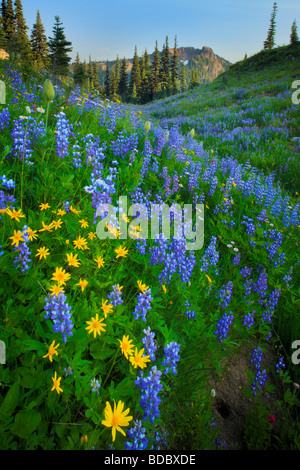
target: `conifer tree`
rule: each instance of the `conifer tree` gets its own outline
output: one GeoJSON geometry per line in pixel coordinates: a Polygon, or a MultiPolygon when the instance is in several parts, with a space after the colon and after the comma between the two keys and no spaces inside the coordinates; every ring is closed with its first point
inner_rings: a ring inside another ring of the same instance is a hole
{"type": "Polygon", "coordinates": [[[43,24],[41,18],[39,10],[37,12],[35,24],[33,26],[30,39],[32,55],[32,59],[34,66],[36,70],[40,70],[44,68],[49,68],[50,64],[50,60],[48,55],[49,53],[49,47],[47,42],[47,38],[43,24]]]}
{"type": "Polygon", "coordinates": [[[195,68],[193,68],[191,74],[191,80],[189,86],[190,89],[193,89],[197,87],[200,83],[199,79],[198,72],[195,68]]]}
{"type": "Polygon", "coordinates": [[[81,86],[84,84],[85,80],[86,76],[85,78],[84,65],[81,63],[78,51],[76,57],[76,58],[74,66],[74,75],[73,73],[74,83],[77,85],[81,86]]]}
{"type": "Polygon", "coordinates": [[[153,99],[159,88],[160,70],[160,56],[158,48],[158,44],[156,40],[154,55],[151,67],[151,88],[152,94],[151,98],[153,99]]]}
{"type": "Polygon", "coordinates": [[[7,0],[5,4],[3,2],[3,6],[4,12],[3,21],[5,36],[7,43],[7,49],[9,53],[14,53],[13,48],[14,36],[16,27],[15,26],[15,18],[13,2],[12,0],[7,0]]]}
{"type": "Polygon", "coordinates": [[[28,28],[24,17],[22,4],[20,0],[15,0],[15,32],[13,38],[13,48],[15,53],[18,58],[18,56],[22,59],[23,63],[31,64],[32,59],[31,52],[31,47],[27,32],[28,28]]]}
{"type": "Polygon", "coordinates": [[[53,37],[49,39],[49,46],[50,52],[49,56],[51,60],[51,64],[52,72],[60,76],[67,76],[69,71],[69,64],[72,58],[67,54],[72,51],[72,43],[67,40],[64,32],[64,28],[61,21],[59,16],[55,16],[55,22],[53,28],[53,37]]]}
{"type": "Polygon", "coordinates": [[[109,68],[109,64],[108,59],[106,65],[106,70],[104,82],[104,88],[105,94],[107,98],[110,96],[111,90],[110,71],[109,68]]]}
{"type": "Polygon", "coordinates": [[[139,58],[137,52],[137,46],[135,46],[135,50],[133,60],[133,64],[130,77],[129,88],[129,93],[134,99],[135,101],[136,97],[133,97],[134,87],[136,96],[138,95],[141,81],[140,70],[140,63],[139,58]]]}
{"type": "Polygon", "coordinates": [[[183,92],[186,90],[186,80],[185,67],[184,62],[181,62],[180,77],[180,91],[183,92]]]}
{"type": "Polygon", "coordinates": [[[277,12],[277,4],[278,3],[274,2],[271,16],[270,25],[268,32],[267,38],[264,43],[264,49],[271,49],[274,47],[275,43],[275,30],[276,22],[275,20],[277,12]]]}
{"type": "Polygon", "coordinates": [[[297,28],[296,21],[294,18],[294,20],[291,28],[290,41],[291,44],[295,44],[295,43],[299,42],[299,37],[297,32],[297,28]]]}
{"type": "Polygon", "coordinates": [[[165,93],[166,94],[168,94],[170,90],[170,57],[168,41],[168,37],[167,35],[166,40],[166,41],[163,47],[161,62],[160,76],[160,80],[161,88],[165,93]]]}
{"type": "Polygon", "coordinates": [[[6,37],[4,29],[3,19],[1,15],[0,17],[0,48],[5,50],[7,45],[6,37]]]}
{"type": "Polygon", "coordinates": [[[125,101],[127,92],[128,81],[127,72],[127,62],[125,57],[124,57],[121,63],[120,75],[120,79],[119,83],[118,92],[122,99],[122,101],[125,101]]]}
{"type": "Polygon", "coordinates": [[[141,72],[141,80],[140,95],[140,99],[141,103],[147,103],[151,98],[151,72],[150,57],[147,51],[146,49],[141,60],[142,67],[141,72]]]}
{"type": "Polygon", "coordinates": [[[172,58],[171,67],[171,73],[172,89],[172,93],[177,93],[177,80],[179,75],[178,72],[178,67],[179,63],[177,45],[177,36],[175,36],[174,50],[172,58]]]}
{"type": "Polygon", "coordinates": [[[94,88],[99,90],[99,79],[97,63],[95,61],[93,64],[93,80],[94,88]]]}

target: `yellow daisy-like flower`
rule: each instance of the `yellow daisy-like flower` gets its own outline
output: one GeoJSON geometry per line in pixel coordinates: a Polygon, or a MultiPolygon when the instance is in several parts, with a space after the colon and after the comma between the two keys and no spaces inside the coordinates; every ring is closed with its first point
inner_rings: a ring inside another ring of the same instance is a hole
{"type": "Polygon", "coordinates": [[[77,257],[79,255],[71,253],[66,255],[67,257],[68,265],[70,266],[79,267],[81,263],[77,257]]]}
{"type": "Polygon", "coordinates": [[[121,216],[124,222],[125,221],[127,223],[131,222],[130,221],[130,220],[123,212],[121,216]]]}
{"type": "Polygon", "coordinates": [[[146,367],[146,363],[149,362],[150,362],[150,356],[143,356],[144,350],[144,348],[143,348],[138,352],[137,348],[135,348],[135,354],[130,357],[130,361],[134,368],[140,367],[142,369],[146,367]]]}
{"type": "Polygon", "coordinates": [[[133,348],[136,347],[132,344],[132,340],[129,340],[129,335],[125,336],[125,334],[122,339],[122,341],[118,339],[122,353],[126,358],[127,360],[129,355],[131,356],[133,353],[133,348]]]}
{"type": "Polygon", "coordinates": [[[10,210],[5,211],[7,212],[7,213],[10,217],[18,222],[20,221],[20,218],[25,218],[25,215],[22,214],[22,210],[20,208],[18,211],[14,209],[12,211],[10,210]]]}
{"type": "Polygon", "coordinates": [[[64,216],[66,213],[66,211],[61,209],[60,208],[57,212],[58,215],[60,216],[64,216]]]}
{"type": "Polygon", "coordinates": [[[88,281],[80,279],[79,283],[74,285],[79,286],[80,286],[82,291],[83,292],[86,287],[88,283],[88,281]]]}
{"type": "Polygon", "coordinates": [[[37,254],[35,255],[36,257],[39,256],[40,261],[42,258],[46,259],[46,258],[50,253],[49,254],[49,249],[45,249],[47,248],[44,246],[37,250],[37,254]]]}
{"type": "Polygon", "coordinates": [[[58,266],[53,274],[53,277],[50,279],[57,282],[61,285],[65,285],[67,280],[68,281],[71,277],[72,276],[60,267],[59,269],[58,266]]]}
{"type": "Polygon", "coordinates": [[[162,288],[165,294],[166,292],[167,294],[167,290],[165,285],[163,283],[162,288]]]}
{"type": "Polygon", "coordinates": [[[82,212],[80,211],[79,211],[76,209],[71,205],[69,208],[71,212],[76,213],[74,214],[78,215],[82,212]]]}
{"type": "Polygon", "coordinates": [[[120,232],[119,230],[111,225],[106,224],[106,226],[105,226],[111,234],[113,234],[115,238],[119,238],[120,232]]]}
{"type": "Polygon", "coordinates": [[[99,269],[104,266],[104,261],[102,257],[100,256],[99,256],[95,259],[94,260],[97,264],[99,269]]]}
{"type": "Polygon", "coordinates": [[[44,210],[49,209],[50,207],[50,206],[47,202],[46,204],[42,203],[41,205],[40,203],[40,207],[39,205],[41,211],[44,210]]]}
{"type": "Polygon", "coordinates": [[[14,235],[12,237],[8,237],[13,240],[12,241],[11,245],[16,245],[14,246],[18,247],[20,242],[25,241],[22,237],[24,234],[24,232],[22,233],[19,231],[14,230],[14,235]]]}
{"type": "Polygon", "coordinates": [[[35,231],[28,227],[27,229],[27,233],[30,240],[31,241],[35,240],[38,236],[36,235],[37,231],[35,229],[35,231]]]}
{"type": "Polygon", "coordinates": [[[45,358],[49,357],[50,362],[54,361],[53,360],[53,356],[55,355],[58,356],[57,348],[58,348],[60,344],[55,345],[55,339],[51,344],[48,350],[48,353],[42,357],[45,358]]]}
{"type": "Polygon", "coordinates": [[[80,236],[78,236],[76,240],[73,241],[75,248],[84,250],[87,249],[88,249],[86,239],[80,236]]]}
{"type": "Polygon", "coordinates": [[[89,226],[88,222],[83,219],[78,222],[80,223],[82,228],[87,228],[89,226]]]}
{"type": "Polygon", "coordinates": [[[105,328],[103,328],[107,325],[105,323],[101,323],[104,321],[104,318],[100,320],[99,321],[98,314],[96,314],[96,318],[92,317],[90,321],[86,321],[86,322],[88,325],[89,326],[84,329],[88,330],[88,334],[93,333],[95,339],[97,335],[97,334],[101,335],[101,331],[105,331],[105,328]]]}
{"type": "Polygon", "coordinates": [[[57,378],[57,374],[56,371],[54,377],[52,377],[53,382],[53,386],[51,390],[52,391],[56,390],[58,394],[61,392],[63,392],[63,390],[60,386],[61,377],[59,378],[57,378]]]}
{"type": "Polygon", "coordinates": [[[126,257],[128,253],[128,250],[125,248],[121,246],[120,247],[114,250],[117,255],[116,258],[122,257],[126,257]]]}
{"type": "Polygon", "coordinates": [[[107,305],[108,300],[103,301],[103,298],[102,301],[102,305],[101,309],[102,309],[104,313],[104,317],[107,318],[107,314],[112,313],[113,309],[113,305],[111,304],[109,304],[107,305]]]}
{"type": "Polygon", "coordinates": [[[138,280],[137,283],[139,288],[142,292],[143,293],[150,288],[148,287],[150,286],[146,286],[145,284],[143,284],[141,280],[138,280]]]}
{"type": "Polygon", "coordinates": [[[118,402],[117,407],[114,399],[114,407],[113,411],[109,402],[106,402],[106,406],[104,412],[105,420],[102,420],[102,424],[107,427],[112,429],[112,440],[114,443],[116,436],[116,431],[120,432],[125,436],[127,435],[121,427],[129,426],[129,422],[134,418],[131,416],[127,416],[130,411],[129,408],[123,411],[124,407],[124,403],[121,401],[118,402]]]}
{"type": "Polygon", "coordinates": [[[46,231],[51,232],[53,228],[54,227],[53,222],[49,225],[47,225],[42,221],[43,228],[39,230],[39,232],[43,232],[46,231]]]}
{"type": "Polygon", "coordinates": [[[62,222],[60,218],[59,220],[55,221],[52,222],[53,226],[53,229],[54,227],[56,231],[58,228],[61,228],[62,222]]]}
{"type": "Polygon", "coordinates": [[[88,237],[90,240],[94,240],[92,239],[96,238],[96,234],[92,232],[91,231],[88,235],[88,237]]]}
{"type": "Polygon", "coordinates": [[[52,285],[50,289],[51,295],[55,295],[58,296],[59,294],[64,292],[64,290],[61,285],[52,285]]]}

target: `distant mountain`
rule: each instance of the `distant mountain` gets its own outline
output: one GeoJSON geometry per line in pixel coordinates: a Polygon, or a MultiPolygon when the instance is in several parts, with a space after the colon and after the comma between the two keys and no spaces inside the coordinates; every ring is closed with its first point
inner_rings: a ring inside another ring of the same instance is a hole
{"type": "MultiPolygon", "coordinates": [[[[207,83],[213,81],[219,74],[224,72],[229,69],[231,63],[215,54],[211,48],[205,46],[200,49],[192,47],[182,47],[178,48],[178,57],[180,62],[184,62],[187,86],[189,84],[191,77],[192,70],[195,69],[198,73],[199,79],[201,84],[207,83]]],[[[96,61],[98,69],[100,85],[103,85],[104,81],[106,66],[107,61],[96,61]]],[[[127,70],[129,73],[132,67],[133,58],[127,60],[128,65],[127,70]]],[[[114,66],[117,60],[109,61],[109,65],[110,71],[114,66]]],[[[170,49],[170,58],[175,50],[170,48],[170,49]]],[[[152,60],[154,53],[150,54],[150,62],[152,60]]],[[[120,57],[120,63],[123,58],[120,57]]]]}

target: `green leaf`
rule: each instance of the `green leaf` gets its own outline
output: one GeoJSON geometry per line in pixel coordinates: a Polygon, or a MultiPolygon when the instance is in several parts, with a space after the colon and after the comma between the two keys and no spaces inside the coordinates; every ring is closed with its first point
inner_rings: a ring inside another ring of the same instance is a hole
{"type": "Polygon", "coordinates": [[[17,435],[18,437],[26,439],[36,430],[39,425],[41,421],[41,417],[40,413],[33,409],[31,410],[23,410],[16,415],[15,419],[15,423],[12,429],[13,434],[17,435]]]}
{"type": "Polygon", "coordinates": [[[5,414],[10,415],[8,414],[14,413],[13,412],[17,405],[20,393],[20,387],[19,383],[21,378],[17,378],[19,379],[11,386],[4,399],[1,405],[0,410],[0,416],[2,416],[5,414]]]}

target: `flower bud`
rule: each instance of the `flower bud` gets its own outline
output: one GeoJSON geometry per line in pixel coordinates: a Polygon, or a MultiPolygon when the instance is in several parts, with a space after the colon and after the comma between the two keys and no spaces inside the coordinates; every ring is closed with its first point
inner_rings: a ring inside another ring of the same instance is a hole
{"type": "Polygon", "coordinates": [[[150,130],[151,128],[151,123],[148,121],[147,121],[144,126],[146,133],[147,135],[150,130]]]}
{"type": "Polygon", "coordinates": [[[54,86],[53,86],[52,82],[48,79],[46,79],[43,89],[44,93],[45,100],[49,103],[53,101],[55,94],[54,86]]]}
{"type": "Polygon", "coordinates": [[[189,135],[190,133],[191,138],[194,138],[195,134],[195,132],[194,128],[190,131],[189,135]]]}
{"type": "Polygon", "coordinates": [[[25,109],[27,114],[31,114],[31,110],[29,106],[25,106],[27,107],[25,109]]]}

